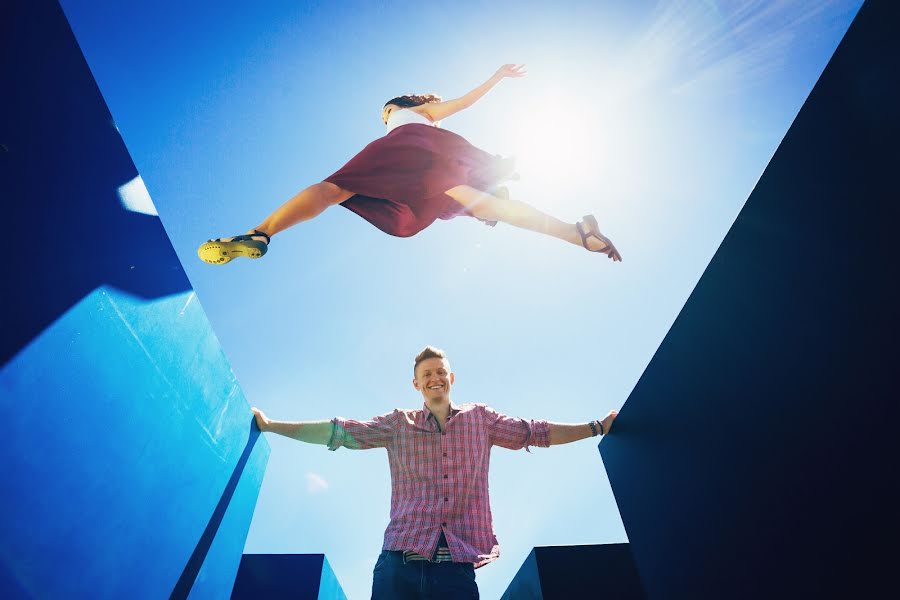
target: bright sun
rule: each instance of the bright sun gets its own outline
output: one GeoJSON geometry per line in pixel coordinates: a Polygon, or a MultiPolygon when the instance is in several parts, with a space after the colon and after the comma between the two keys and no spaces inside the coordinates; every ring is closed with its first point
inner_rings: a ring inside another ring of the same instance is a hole
{"type": "Polygon", "coordinates": [[[550,93],[536,98],[517,110],[514,120],[516,127],[511,136],[511,147],[516,157],[519,169],[528,186],[533,188],[582,186],[587,182],[595,182],[603,173],[608,146],[600,129],[597,112],[587,104],[562,95],[550,93]]]}

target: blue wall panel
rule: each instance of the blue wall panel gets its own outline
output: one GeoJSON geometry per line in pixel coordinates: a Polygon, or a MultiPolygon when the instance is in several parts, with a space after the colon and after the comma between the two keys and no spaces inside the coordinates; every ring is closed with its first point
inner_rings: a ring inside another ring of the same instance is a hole
{"type": "MultiPolygon", "coordinates": [[[[221,523],[211,541],[211,546],[188,596],[193,600],[206,599],[217,600],[228,596],[239,568],[249,526],[255,507],[269,453],[268,445],[261,437],[251,448],[246,466],[241,468],[239,473],[234,473],[239,477],[234,495],[229,500],[221,523]]],[[[247,431],[239,426],[238,431],[247,431]]]]}
{"type": "Polygon", "coordinates": [[[5,426],[0,448],[5,480],[0,503],[0,598],[96,598],[227,597],[233,584],[269,451],[252,422],[250,411],[221,348],[191,288],[148,197],[144,198],[141,213],[123,199],[122,186],[140,179],[58,5],[46,0],[13,0],[0,6],[0,83],[3,120],[0,131],[0,190],[8,227],[20,231],[18,251],[0,263],[3,278],[12,293],[0,316],[3,331],[0,379],[0,418],[5,426]]]}
{"type": "MultiPolygon", "coordinates": [[[[80,302],[17,355],[0,373],[0,415],[7,426],[1,449],[9,494],[1,500],[6,525],[0,534],[0,551],[7,568],[30,594],[40,597],[69,597],[114,596],[151,599],[169,595],[194,550],[250,437],[251,422],[245,401],[201,309],[191,293],[146,302],[103,287],[80,302]]],[[[254,445],[246,470],[217,536],[205,568],[214,570],[212,598],[230,587],[240,556],[269,449],[263,441],[254,445]],[[229,552],[216,552],[217,543],[229,552]]]]}
{"type": "Polygon", "coordinates": [[[865,2],[713,259],[621,411],[612,434],[599,445],[640,575],[650,598],[883,598],[896,596],[896,513],[900,505],[898,471],[898,296],[897,235],[900,211],[897,175],[900,152],[900,2],[878,0],[865,2]]]}

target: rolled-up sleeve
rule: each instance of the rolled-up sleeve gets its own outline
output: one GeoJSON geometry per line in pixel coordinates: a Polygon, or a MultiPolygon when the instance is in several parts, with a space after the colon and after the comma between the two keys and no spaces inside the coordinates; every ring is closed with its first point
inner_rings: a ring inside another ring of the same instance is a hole
{"type": "Polygon", "coordinates": [[[398,416],[398,410],[385,415],[377,416],[367,421],[361,421],[336,417],[332,421],[332,434],[327,445],[328,449],[334,451],[341,447],[345,447],[349,449],[370,449],[390,446],[394,438],[398,416]]]}
{"type": "Polygon", "coordinates": [[[482,407],[491,445],[496,445],[513,450],[524,449],[530,452],[529,446],[550,447],[549,422],[541,420],[528,420],[512,417],[502,414],[487,406],[482,407]]]}

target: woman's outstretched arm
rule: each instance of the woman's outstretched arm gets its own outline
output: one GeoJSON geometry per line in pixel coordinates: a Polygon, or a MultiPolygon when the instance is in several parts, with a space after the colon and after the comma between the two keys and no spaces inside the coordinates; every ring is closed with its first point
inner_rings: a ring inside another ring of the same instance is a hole
{"type": "Polygon", "coordinates": [[[439,121],[447,117],[473,105],[498,83],[506,77],[521,77],[525,75],[524,65],[507,64],[500,67],[494,75],[484,83],[461,97],[443,102],[422,105],[421,107],[432,121],[439,121]]]}

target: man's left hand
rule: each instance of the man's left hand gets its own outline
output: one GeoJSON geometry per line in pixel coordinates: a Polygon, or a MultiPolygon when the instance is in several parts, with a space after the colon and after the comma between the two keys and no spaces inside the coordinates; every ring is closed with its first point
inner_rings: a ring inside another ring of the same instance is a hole
{"type": "Polygon", "coordinates": [[[613,409],[601,422],[603,428],[604,436],[610,432],[613,422],[619,413],[613,409]]]}

